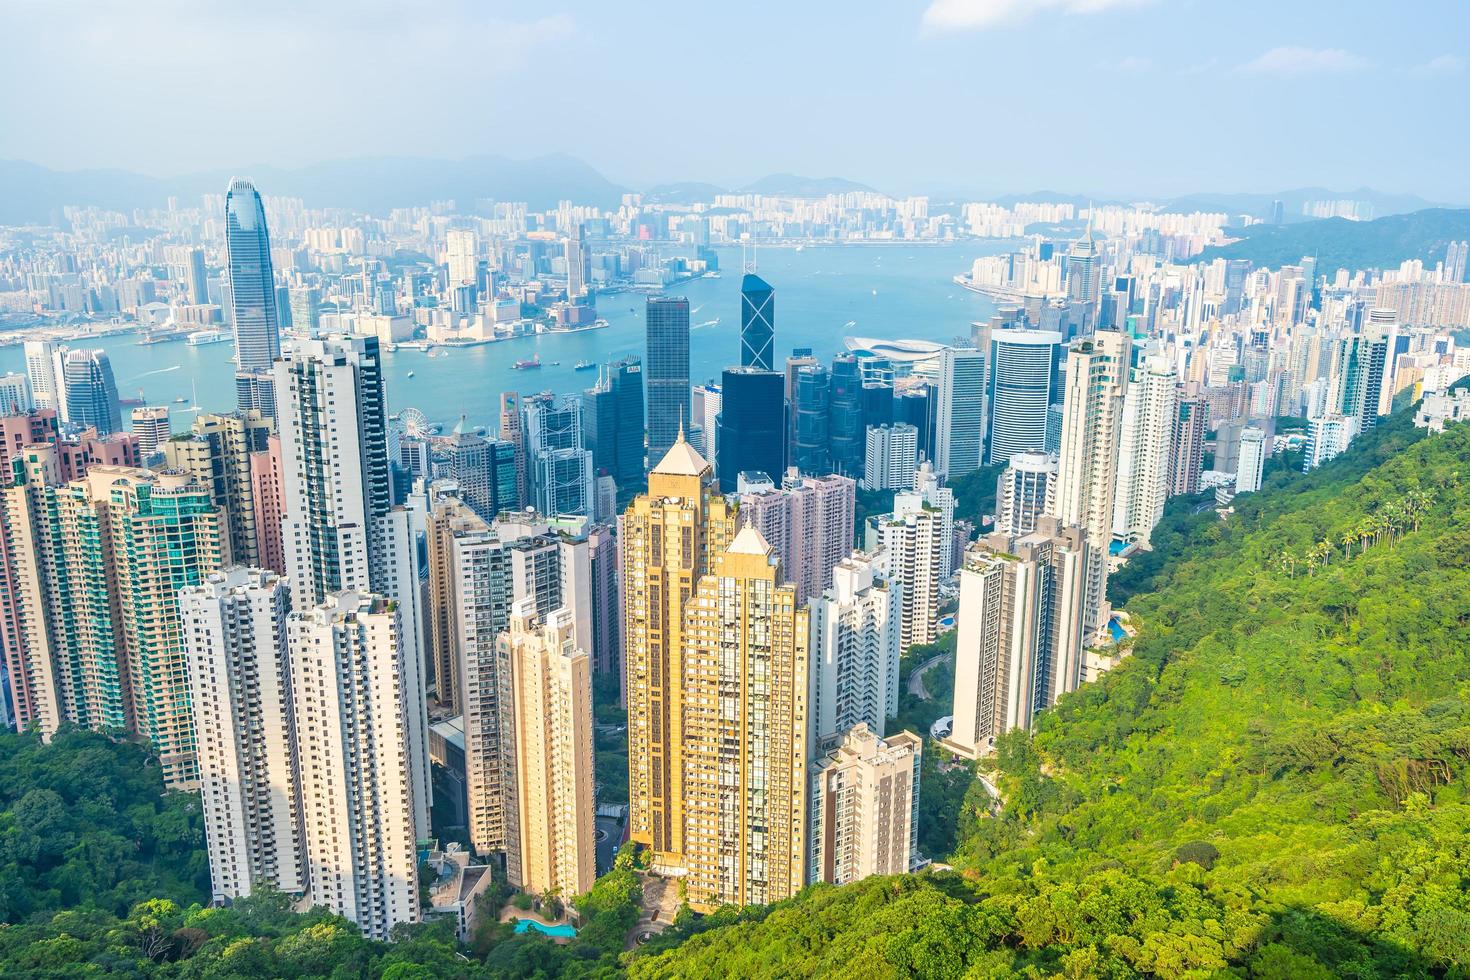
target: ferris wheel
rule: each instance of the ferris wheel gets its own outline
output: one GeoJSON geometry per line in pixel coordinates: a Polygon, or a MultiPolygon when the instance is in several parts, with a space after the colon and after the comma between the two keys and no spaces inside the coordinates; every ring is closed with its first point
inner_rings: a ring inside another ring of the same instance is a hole
{"type": "Polygon", "coordinates": [[[434,434],[436,428],[422,411],[413,407],[409,407],[398,413],[397,419],[405,435],[411,438],[422,439],[434,434]]]}

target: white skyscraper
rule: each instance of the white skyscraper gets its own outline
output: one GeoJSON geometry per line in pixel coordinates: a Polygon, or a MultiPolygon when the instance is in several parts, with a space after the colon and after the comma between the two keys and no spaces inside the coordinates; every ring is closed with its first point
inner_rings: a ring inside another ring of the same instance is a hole
{"type": "Polygon", "coordinates": [[[421,693],[412,690],[402,622],[395,604],[376,596],[344,590],[305,613],[289,616],[288,630],[305,856],[311,902],[356,922],[370,939],[386,940],[397,923],[417,921],[420,915],[414,814],[421,809],[406,733],[415,714],[423,712],[421,693]]]}
{"type": "Polygon", "coordinates": [[[936,355],[933,365],[924,365],[925,373],[934,378],[938,397],[935,442],[935,469],[942,476],[958,477],[980,467],[982,459],[985,416],[985,353],[979,350],[968,348],[945,348],[936,355]]]}
{"type": "Polygon", "coordinates": [[[478,236],[474,230],[451,230],[446,233],[446,247],[448,284],[452,288],[468,283],[475,284],[478,273],[478,236]]]}
{"type": "Polygon", "coordinates": [[[1309,418],[1308,437],[1303,460],[1303,471],[1309,471],[1334,458],[1346,450],[1357,433],[1357,417],[1338,414],[1330,414],[1309,418]]]}
{"type": "Polygon", "coordinates": [[[866,430],[866,457],[864,475],[860,485],[866,490],[911,489],[918,460],[918,432],[914,426],[900,423],[892,425],[868,426],[866,430]]]}
{"type": "Polygon", "coordinates": [[[922,739],[907,731],[885,738],[861,724],[846,732],[838,747],[811,765],[808,881],[846,884],[873,875],[906,873],[917,857],[917,817],[922,739]]]}
{"type": "Polygon", "coordinates": [[[1089,549],[1087,557],[1087,586],[1083,623],[1089,637],[1105,627],[1107,551],[1111,541],[1122,408],[1127,385],[1129,338],[1116,331],[1100,331],[1090,337],[1073,343],[1068,352],[1061,437],[1058,454],[1058,470],[1052,512],[1064,527],[1076,525],[1084,529],[1089,549]]]}
{"type": "Polygon", "coordinates": [[[0,376],[0,415],[20,414],[30,411],[34,406],[29,375],[18,373],[8,373],[0,376]]]}
{"type": "Polygon", "coordinates": [[[376,338],[365,335],[297,341],[274,365],[282,464],[283,546],[296,610],[310,609],[340,591],[381,594],[396,602],[403,628],[398,641],[404,646],[405,682],[418,711],[411,715],[404,730],[418,792],[411,797],[420,808],[415,816],[422,837],[428,835],[429,774],[423,667],[417,539],[427,519],[422,507],[393,506],[387,446],[387,408],[376,338]]]}
{"type": "Polygon", "coordinates": [[[1044,453],[1019,453],[1012,456],[1009,464],[998,479],[996,502],[996,531],[1014,536],[1028,533],[1036,528],[1038,519],[1047,512],[1050,496],[1054,491],[1058,464],[1055,456],[1044,453]]]}
{"type": "MultiPolygon", "coordinates": [[[[943,543],[940,557],[939,574],[941,579],[948,578],[954,571],[954,550],[952,546],[954,535],[954,519],[955,503],[953,489],[941,485],[940,477],[930,462],[926,460],[916,470],[913,489],[924,505],[937,512],[940,520],[940,533],[943,543]]],[[[894,512],[898,511],[897,501],[894,512]]]]}
{"type": "Polygon", "coordinates": [[[1244,429],[1241,434],[1235,489],[1237,493],[1260,491],[1265,460],[1270,453],[1264,431],[1252,425],[1244,429]]]}
{"type": "Polygon", "coordinates": [[[1178,410],[1177,376],[1172,359],[1162,353],[1153,353],[1146,356],[1133,374],[1125,397],[1113,518],[1113,534],[1119,540],[1148,546],[1152,531],[1162,516],[1169,491],[1170,461],[1178,410]]]}
{"type": "Polygon", "coordinates": [[[290,598],[285,580],[274,572],[238,567],[212,574],[202,585],[186,587],[179,594],[180,621],[187,655],[205,830],[214,902],[226,902],[249,895],[255,885],[264,883],[287,893],[302,893],[306,887],[298,820],[297,764],[286,627],[290,598]]]}
{"type": "Polygon", "coordinates": [[[866,550],[876,553],[880,548],[887,579],[901,588],[900,648],[906,650],[912,645],[932,642],[936,633],[939,589],[943,554],[951,548],[953,540],[944,536],[942,513],[924,505],[923,497],[917,493],[896,494],[893,513],[871,519],[867,529],[866,550]]]}
{"type": "Polygon", "coordinates": [[[857,552],[834,567],[831,586],[811,603],[812,659],[810,706],[813,739],[818,751],[833,747],[844,731],[858,724],[866,724],[879,738],[886,732],[886,720],[898,713],[902,604],[900,586],[887,582],[876,557],[857,552]]]}
{"type": "Polygon", "coordinates": [[[27,374],[30,380],[35,407],[42,409],[56,409],[60,415],[61,405],[60,378],[58,372],[56,347],[51,341],[33,340],[24,342],[24,354],[27,374]]]}

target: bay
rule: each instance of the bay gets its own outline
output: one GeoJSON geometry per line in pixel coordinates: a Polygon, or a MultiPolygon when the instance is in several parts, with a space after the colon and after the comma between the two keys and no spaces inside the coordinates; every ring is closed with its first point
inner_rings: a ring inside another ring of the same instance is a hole
{"type": "MultiPolygon", "coordinates": [[[[990,316],[996,304],[951,282],[954,275],[967,271],[976,257],[1011,250],[1014,242],[966,241],[932,245],[861,245],[761,249],[758,271],[776,290],[776,358],[778,370],[793,347],[810,347],[824,362],[844,349],[844,336],[918,339],[945,342],[969,334],[970,322],[990,316]]],[[[602,362],[628,354],[644,356],[644,295],[631,292],[599,296],[598,313],[610,323],[605,329],[568,334],[543,334],[438,354],[402,349],[383,355],[390,410],[415,407],[447,429],[464,413],[472,424],[497,429],[499,394],[504,391],[569,393],[583,390],[595,382],[596,372],[573,369],[580,359],[602,362]],[[541,369],[516,372],[512,363],[539,354],[541,369]]],[[[196,403],[205,410],[226,411],[234,408],[232,343],[190,348],[182,342],[139,346],[134,335],[119,335],[73,346],[99,347],[109,354],[121,397],[171,405],[175,431],[187,429],[187,405],[196,403]]],[[[723,368],[739,362],[741,249],[721,248],[721,278],[703,278],[670,288],[665,295],[688,297],[691,307],[691,376],[694,383],[716,380],[723,368]]],[[[23,349],[19,345],[0,349],[0,371],[24,371],[23,349]]]]}

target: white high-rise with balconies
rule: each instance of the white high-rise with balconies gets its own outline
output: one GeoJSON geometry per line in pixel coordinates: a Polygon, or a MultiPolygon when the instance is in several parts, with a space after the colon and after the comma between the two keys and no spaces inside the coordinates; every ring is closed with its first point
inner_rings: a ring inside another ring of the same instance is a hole
{"type": "Polygon", "coordinates": [[[1117,540],[1148,547],[1152,531],[1162,516],[1170,488],[1170,460],[1178,411],[1177,374],[1171,357],[1158,352],[1147,355],[1133,372],[1124,403],[1113,517],[1113,534],[1117,540]]]}
{"type": "Polygon", "coordinates": [[[397,605],[382,597],[345,590],[288,620],[289,657],[295,716],[295,748],[299,769],[303,838],[310,901],[356,923],[370,939],[387,940],[396,924],[417,921],[420,915],[415,815],[421,808],[407,734],[414,715],[423,711],[421,692],[412,691],[409,651],[397,605]]]}
{"type": "Polygon", "coordinates": [[[180,622],[187,656],[205,832],[214,902],[225,903],[248,895],[262,883],[286,893],[301,893],[307,888],[298,818],[298,773],[286,625],[290,604],[287,582],[274,572],[237,566],[209,576],[203,584],[187,587],[179,592],[180,622]]]}
{"type": "Polygon", "coordinates": [[[901,648],[902,587],[885,579],[881,558],[856,551],[834,567],[831,586],[811,602],[812,660],[810,701],[811,729],[817,752],[832,748],[846,730],[863,723],[880,738],[886,730],[886,720],[897,715],[901,648]]]}

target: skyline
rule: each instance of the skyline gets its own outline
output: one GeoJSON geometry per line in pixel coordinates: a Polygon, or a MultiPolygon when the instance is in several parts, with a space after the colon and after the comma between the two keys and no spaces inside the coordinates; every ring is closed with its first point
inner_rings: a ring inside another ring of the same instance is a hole
{"type": "Polygon", "coordinates": [[[1388,18],[1367,1],[1282,9],[1253,0],[1226,10],[1192,0],[934,0],[853,12],[830,5],[792,10],[756,3],[731,20],[656,2],[638,19],[578,2],[537,9],[449,3],[425,14],[393,0],[301,10],[272,1],[243,14],[167,0],[143,23],[133,13],[88,0],[68,5],[13,3],[0,18],[9,36],[25,39],[0,67],[0,155],[63,170],[113,168],[167,176],[222,169],[238,172],[382,155],[451,159],[495,151],[517,159],[564,152],[587,161],[614,182],[634,188],[687,179],[737,187],[771,171],[842,176],[892,193],[987,194],[1058,188],[1071,193],[1148,198],[1208,191],[1267,191],[1306,185],[1408,192],[1451,203],[1470,200],[1462,166],[1470,135],[1449,124],[1466,71],[1470,16],[1450,0],[1421,4],[1413,17],[1388,18]],[[262,69],[246,91],[220,66],[241,43],[259,43],[262,69]],[[1415,144],[1371,135],[1388,121],[1415,144]],[[222,136],[227,122],[232,138],[167,139],[186,130],[222,136]],[[749,139],[750,114],[758,115],[764,139],[749,139]],[[365,87],[385,67],[394,86],[365,87]],[[354,103],[375,122],[353,125],[354,103]],[[534,112],[523,101],[527,85],[535,91],[534,112]]]}

